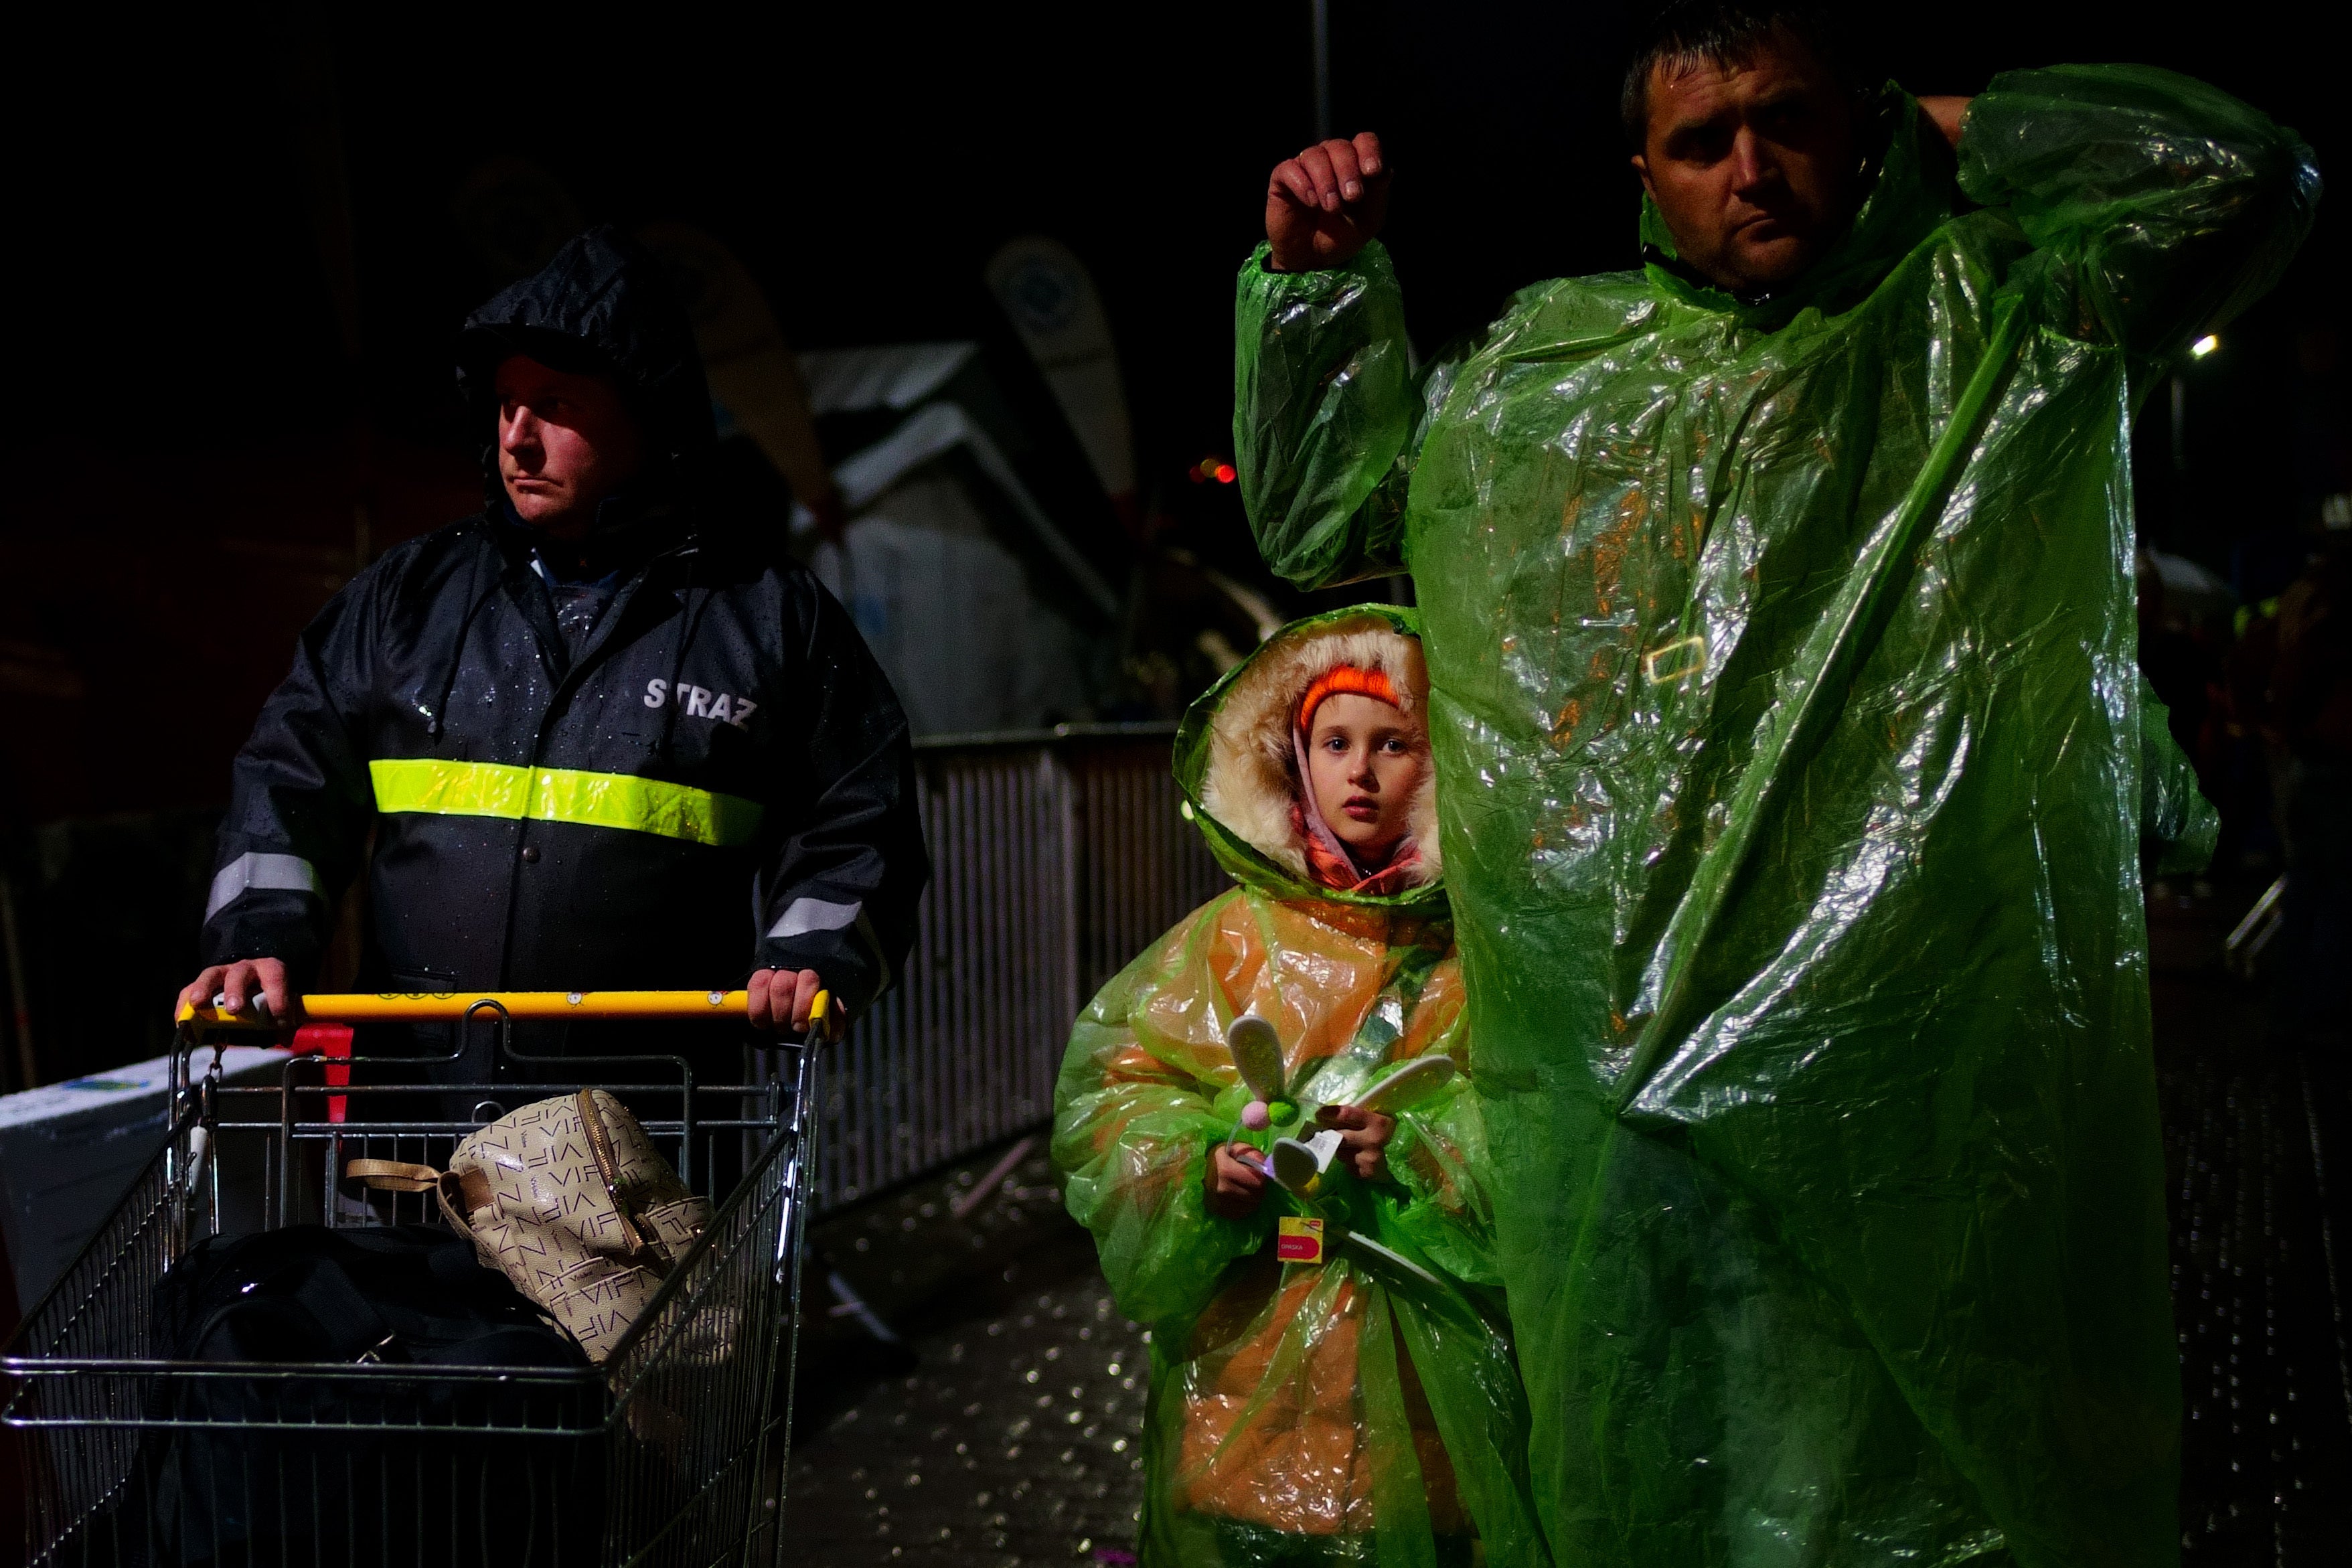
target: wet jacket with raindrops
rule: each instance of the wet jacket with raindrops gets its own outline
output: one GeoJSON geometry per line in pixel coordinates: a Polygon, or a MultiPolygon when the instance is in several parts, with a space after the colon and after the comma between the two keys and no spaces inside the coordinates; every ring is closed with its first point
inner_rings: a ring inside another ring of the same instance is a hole
{"type": "Polygon", "coordinates": [[[733,987],[756,967],[814,968],[854,1012],[873,1001],[906,955],[928,870],[908,728],[893,692],[844,610],[781,546],[698,504],[691,475],[713,424],[689,326],[643,253],[603,229],[574,239],[540,274],[510,287],[470,319],[460,341],[461,382],[487,424],[490,373],[511,352],[614,375],[649,437],[649,473],[605,503],[568,569],[604,578],[611,598],[583,638],[560,630],[537,536],[506,508],[489,451],[486,512],[389,551],[341,590],[301,635],[293,664],[237,758],[202,942],[205,963],[274,955],[308,985],[370,834],[362,987],[409,991],[733,987]]]}
{"type": "Polygon", "coordinates": [[[2004,74],[1969,104],[1956,155],[1898,90],[1884,95],[1892,134],[1849,231],[1795,284],[1769,299],[1737,299],[1692,280],[1653,209],[1645,269],[1537,284],[1464,351],[1412,365],[1394,274],[1377,245],[1339,269],[1280,276],[1254,258],[1239,279],[1237,466],[1265,558],[1314,587],[1410,567],[1424,618],[1439,816],[1491,1154],[1498,1258],[1529,1393],[1544,1524],[1557,1561],[1620,1564],[1949,1563],[2005,1550],[2025,1568],[2174,1562],[2180,1386],[2168,1305],[2163,1171],[2150,1045],[2141,838],[2210,838],[2211,823],[2134,670],[2132,416],[2177,356],[2270,286],[2309,226],[2319,185],[2307,147],[2260,113],[2196,81],[2149,68],[2078,68],[2004,74]]]}

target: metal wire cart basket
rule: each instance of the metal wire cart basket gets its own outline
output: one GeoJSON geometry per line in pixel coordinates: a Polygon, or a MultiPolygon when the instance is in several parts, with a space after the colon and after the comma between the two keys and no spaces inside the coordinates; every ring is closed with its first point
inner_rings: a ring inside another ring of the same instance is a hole
{"type": "Polygon", "coordinates": [[[276,1088],[221,1082],[218,1020],[184,1019],[172,1078],[172,1132],[125,1198],[0,1354],[9,1386],[0,1417],[17,1431],[31,1564],[280,1565],[769,1564],[782,1560],[782,1464],[786,1452],[815,1051],[802,1044],[743,1051],[742,1082],[700,1083],[686,1056],[574,1058],[556,1068],[514,1049],[514,1020],[741,1018],[743,994],[692,992],[304,998],[308,1017],[361,1024],[404,1019],[495,1031],[502,1061],[531,1063],[531,1083],[420,1084],[417,1057],[294,1055],[276,1088]],[[370,1194],[337,1178],[352,1157],[446,1164],[456,1142],[515,1104],[589,1087],[621,1096],[686,1183],[717,1205],[711,1221],[602,1366],[573,1368],[353,1363],[271,1364],[159,1360],[153,1310],[162,1277],[197,1240],[307,1224],[339,1228],[439,1222],[431,1194],[370,1194]],[[593,1084],[549,1081],[551,1071],[607,1074],[593,1084]]]}

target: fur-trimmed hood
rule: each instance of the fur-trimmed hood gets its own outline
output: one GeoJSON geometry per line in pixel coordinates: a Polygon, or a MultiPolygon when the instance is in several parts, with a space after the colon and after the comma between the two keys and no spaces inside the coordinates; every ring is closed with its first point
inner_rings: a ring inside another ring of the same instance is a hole
{"type": "MultiPolygon", "coordinates": [[[[1424,707],[1427,685],[1415,618],[1408,609],[1360,605],[1296,623],[1277,632],[1195,704],[1178,740],[1178,775],[1199,811],[1195,817],[1231,871],[1246,880],[1264,879],[1264,870],[1277,870],[1318,896],[1349,897],[1316,883],[1292,816],[1297,790],[1294,726],[1297,705],[1314,679],[1344,664],[1384,673],[1411,711],[1424,707]],[[1270,864],[1250,877],[1223,838],[1228,837],[1270,864]]],[[[1436,889],[1442,877],[1433,770],[1425,773],[1410,811],[1409,834],[1419,853],[1405,891],[1371,901],[1406,900],[1436,889]]]]}

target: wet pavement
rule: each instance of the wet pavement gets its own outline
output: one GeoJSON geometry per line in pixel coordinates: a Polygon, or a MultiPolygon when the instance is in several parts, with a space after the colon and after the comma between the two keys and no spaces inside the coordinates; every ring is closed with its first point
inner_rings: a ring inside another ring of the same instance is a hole
{"type": "Polygon", "coordinates": [[[828,1261],[903,1342],[898,1350],[877,1343],[848,1310],[814,1318],[802,1346],[794,1449],[788,1477],[788,1517],[799,1560],[813,1565],[1131,1563],[1141,1494],[1139,1450],[1147,1358],[1146,1333],[1117,1313],[1097,1268],[1092,1240],[1066,1216],[1042,1147],[963,1219],[953,1212],[994,1159],[962,1168],[819,1226],[810,1268],[814,1299],[828,1261]]]}
{"type": "MultiPolygon", "coordinates": [[[[902,1342],[883,1345],[845,1308],[812,1316],[803,1338],[788,1509],[797,1557],[813,1567],[1131,1563],[1138,1519],[1145,1338],[1108,1300],[1087,1237],[1066,1216],[1041,1146],[994,1193],[956,1215],[1002,1151],[835,1217],[816,1229],[815,1246],[902,1342]]],[[[2352,1557],[2352,1376],[2341,1289],[2352,1278],[2352,1079],[2342,1055],[2271,1049],[2259,994],[2221,970],[2221,935],[2251,892],[2184,900],[2170,891],[2151,910],[2158,1060],[2173,1214],[2175,1299],[2184,1378],[2183,1561],[2301,1568],[2352,1557]]],[[[811,1258],[812,1294],[824,1300],[824,1261],[811,1258]]]]}
{"type": "Polygon", "coordinates": [[[2223,916],[2252,901],[2248,889],[2231,900],[2163,899],[2152,902],[2153,994],[2172,1223],[2174,1300],[2183,1373],[2182,1551],[2186,1563],[2313,1565],[2352,1561],[2352,1371],[2344,1311],[2352,1230],[2352,1097],[2341,1049],[2289,1051],[2270,1045],[2261,993],[2227,974],[2220,963],[2223,916]]]}

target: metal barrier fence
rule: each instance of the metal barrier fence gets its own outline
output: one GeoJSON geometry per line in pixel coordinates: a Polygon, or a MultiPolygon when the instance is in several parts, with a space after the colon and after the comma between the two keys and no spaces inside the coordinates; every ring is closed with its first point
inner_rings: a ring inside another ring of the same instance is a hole
{"type": "Polygon", "coordinates": [[[1231,884],[1179,810],[1181,795],[1170,773],[1171,725],[1102,725],[994,737],[954,737],[918,742],[925,829],[933,865],[914,950],[896,984],[827,1062],[817,1176],[821,1207],[833,1209],[1042,1123],[1051,1116],[1053,1083],[1076,1014],[1104,983],[1183,915],[1231,884]]]}

